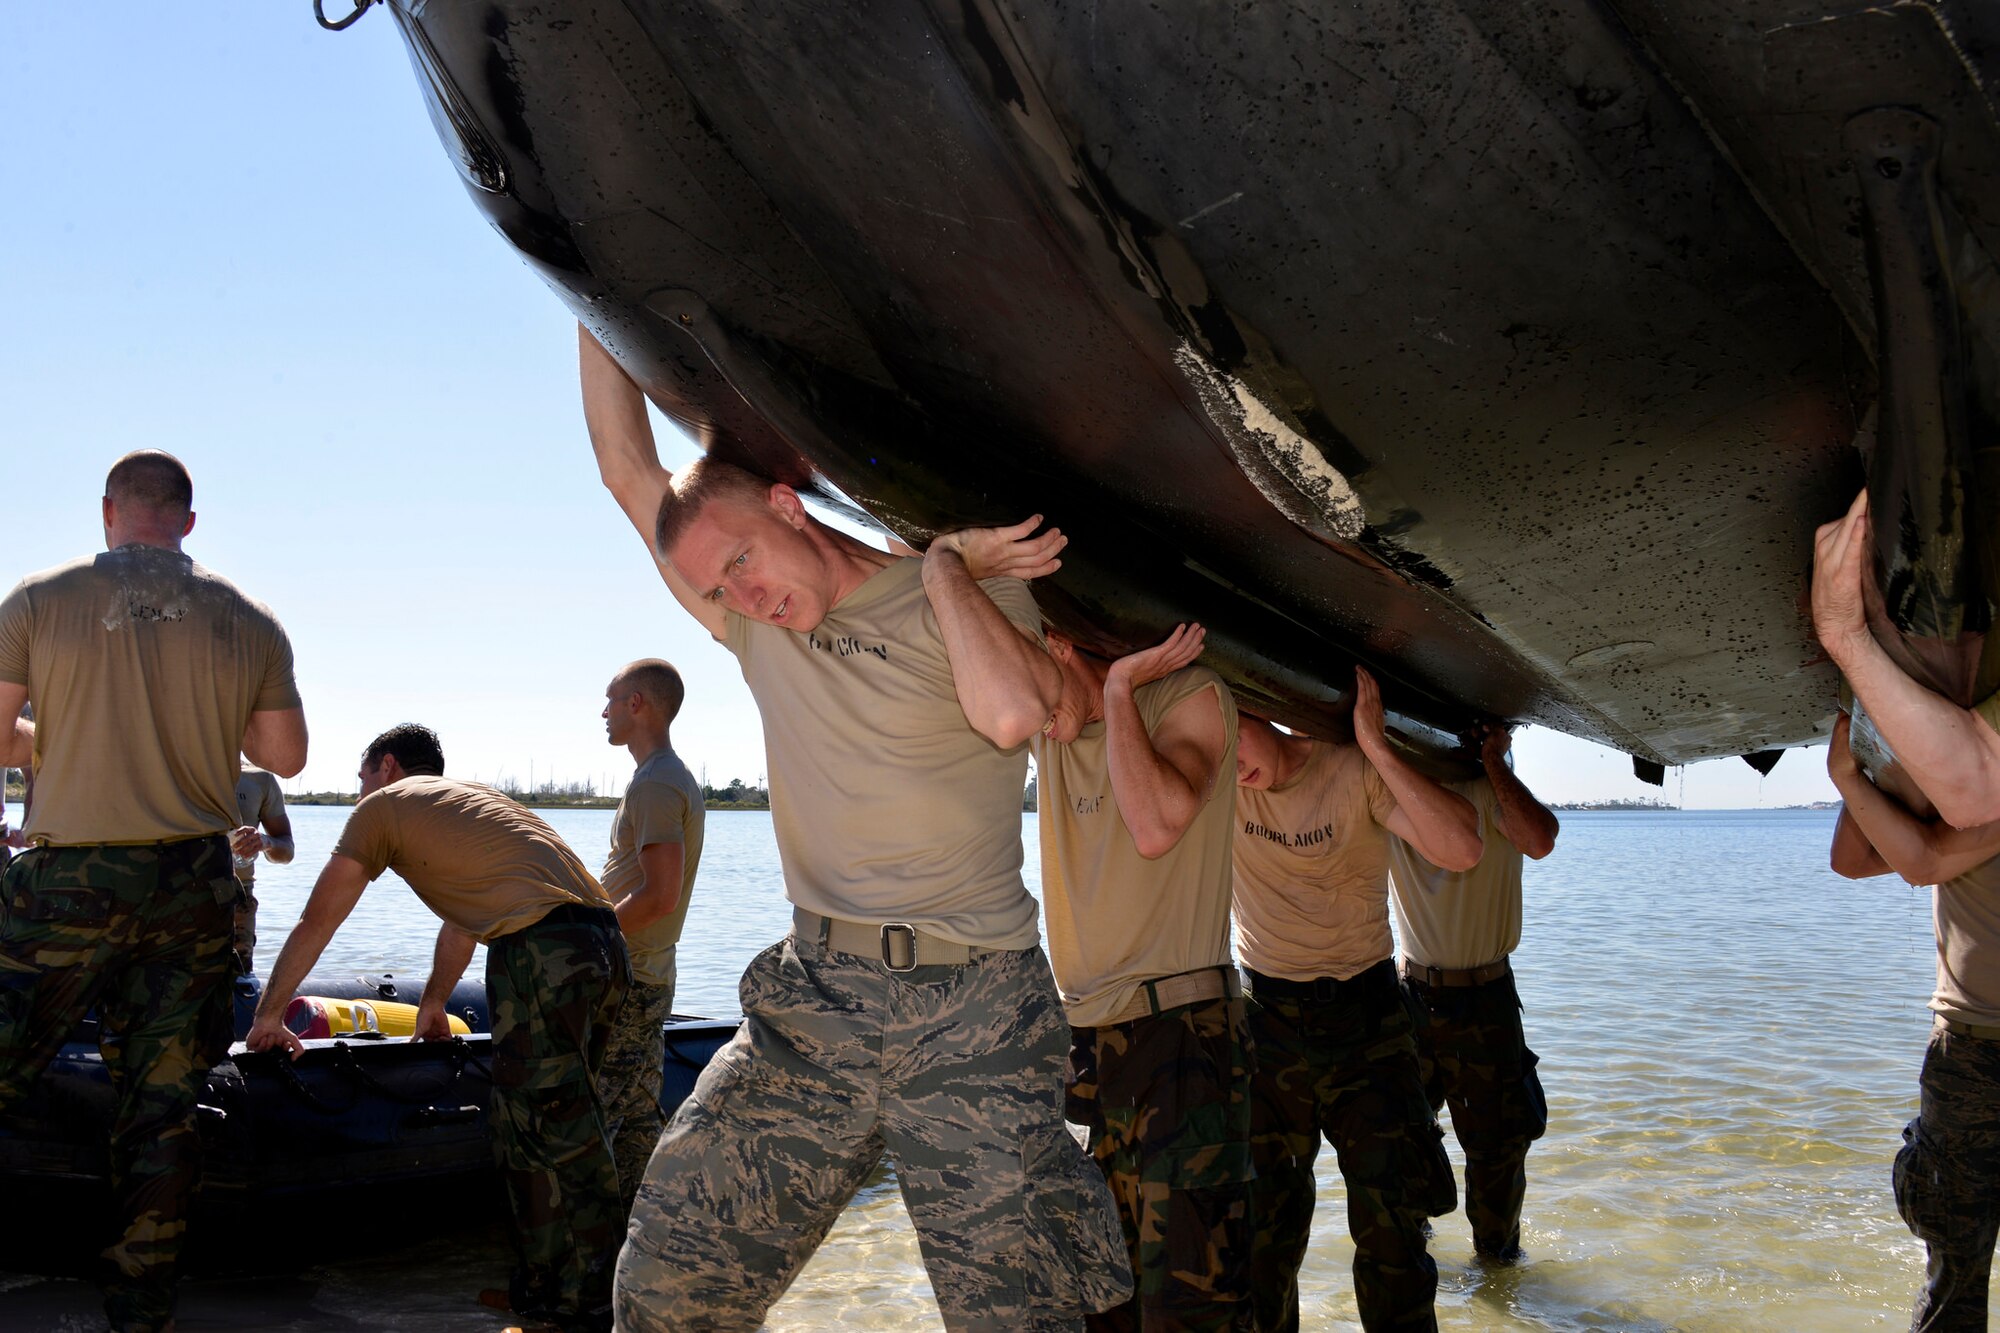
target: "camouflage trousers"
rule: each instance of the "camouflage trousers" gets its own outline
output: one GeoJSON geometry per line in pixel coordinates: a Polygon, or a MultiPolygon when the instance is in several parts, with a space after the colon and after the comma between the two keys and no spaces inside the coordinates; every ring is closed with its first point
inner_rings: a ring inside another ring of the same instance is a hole
{"type": "Polygon", "coordinates": [[[660,1105],[664,1060],[663,1026],[672,1014],[674,987],[671,981],[661,986],[635,982],[612,1029],[596,1079],[621,1187],[621,1217],[618,1230],[622,1238],[632,1202],[666,1121],[660,1105]]]}
{"type": "Polygon", "coordinates": [[[609,1329],[612,1273],[621,1237],[618,1179],[595,1079],[630,982],[629,960],[615,916],[608,908],[560,907],[538,922],[489,942],[486,973],[493,1032],[491,1124],[496,1158],[511,1207],[517,1260],[509,1285],[514,1311],[568,1328],[609,1329]]]}
{"type": "Polygon", "coordinates": [[[1520,1223],[1526,1184],[1525,1161],[1530,1146],[1546,1129],[1547,1107],[1537,1072],[1538,1058],[1526,1045],[1517,990],[1512,973],[1477,987],[1436,987],[1406,980],[1403,986],[1417,1020],[1417,1049],[1427,1095],[1434,1113],[1449,1105],[1451,1124],[1466,1156],[1465,1204],[1477,1255],[1506,1264],[1520,1259],[1520,1223]]]}
{"type": "Polygon", "coordinates": [[[1349,1232],[1354,1242],[1353,1279],[1363,1329],[1434,1329],[1437,1269],[1426,1248],[1427,1219],[1455,1206],[1455,1184],[1438,1125],[1422,1088],[1411,1022],[1388,959],[1347,980],[1288,983],[1250,974],[1250,1029],[1257,1053],[1252,1099],[1253,1210],[1256,1241],[1252,1270],[1260,1333],[1299,1328],[1297,1276],[1307,1248],[1316,1192],[1314,1165],[1322,1134],[1333,1145],[1345,1186],[1349,1232]]]}
{"type": "Polygon", "coordinates": [[[1250,1274],[1250,1052],[1241,997],[1193,1003],[1125,1023],[1073,1030],[1067,1117],[1089,1130],[1091,1151],[1115,1198],[1136,1281],[1133,1299],[1089,1321],[1093,1330],[1210,1330],[1251,1328],[1250,1274]]]}
{"type": "Polygon", "coordinates": [[[238,881],[242,887],[242,894],[234,913],[232,946],[238,975],[249,976],[255,973],[254,954],[256,939],[256,920],[259,904],[254,889],[254,879],[242,878],[239,874],[238,881]]]}
{"type": "Polygon", "coordinates": [[[1989,1275],[2000,1222],[2000,1040],[1949,1033],[1941,1023],[1933,1029],[1922,1070],[1920,1115],[1903,1129],[1904,1143],[1893,1164],[1894,1193],[1902,1218],[1927,1247],[1926,1282],[1915,1304],[1912,1328],[1927,1333],[1987,1328],[1989,1275]]]}
{"type": "Polygon", "coordinates": [[[946,1328],[1007,1333],[1080,1328],[1084,1313],[1123,1301],[1131,1286],[1111,1199],[1061,1118],[1064,1021],[1046,959],[1038,948],[989,954],[962,966],[924,965],[904,973],[795,935],[754,958],[741,983],[744,1026],[708,1065],[660,1140],[639,1191],[618,1270],[617,1327],[628,1332],[756,1329],[885,1152],[892,1158],[946,1328]]]}
{"type": "Polygon", "coordinates": [[[230,919],[238,891],[225,841],[216,837],[164,844],[30,849],[14,859],[4,875],[5,920],[0,929],[0,1113],[17,1106],[93,1005],[99,1018],[99,1044],[116,1093],[110,1176],[123,1231],[105,1252],[105,1307],[114,1330],[156,1330],[172,1319],[180,1254],[201,1170],[195,1111],[215,1026],[229,1022],[230,919]]]}

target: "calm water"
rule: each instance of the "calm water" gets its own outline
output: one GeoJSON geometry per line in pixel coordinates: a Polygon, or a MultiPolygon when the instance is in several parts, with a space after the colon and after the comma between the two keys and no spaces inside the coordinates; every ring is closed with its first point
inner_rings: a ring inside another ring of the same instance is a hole
{"type": "MultiPolygon", "coordinates": [[[[1528,867],[1526,936],[1516,967],[1550,1105],[1550,1129],[1531,1156],[1524,1267],[1491,1275],[1474,1266],[1462,1212],[1437,1221],[1440,1323],[1450,1329],[1834,1330],[1904,1326],[1923,1255],[1894,1212],[1888,1177],[1901,1126],[1915,1111],[1933,965],[1928,893],[1890,879],[1850,884],[1824,869],[1831,812],[1730,812],[1669,814],[1567,814],[1557,851],[1528,867]]],[[[749,957],[789,928],[767,815],[718,811],[710,816],[701,874],[681,950],[677,1008],[689,1013],[736,1015],[736,978],[749,957]]],[[[770,1320],[774,1330],[937,1327],[915,1242],[892,1185],[878,1181],[849,1212],[770,1320]]],[[[464,1267],[494,1263],[447,1248],[412,1257],[418,1273],[392,1259],[314,1272],[314,1309],[377,1326],[486,1329],[495,1324],[433,1294],[464,1267]]],[[[436,922],[396,879],[373,886],[320,965],[321,972],[424,971],[436,922]]],[[[260,864],[260,967],[268,969],[346,815],[344,809],[294,810],[300,857],[290,868],[260,864]]],[[[1303,1279],[1307,1326],[1355,1326],[1340,1185],[1329,1154],[1321,1158],[1321,1208],[1303,1279]]],[[[602,860],[611,813],[557,810],[548,818],[591,864],[602,860]]],[[[182,1327],[232,1327],[227,1290],[188,1306],[182,1327]]],[[[323,1327],[304,1308],[283,1327],[323,1327]]],[[[1034,821],[1023,819],[1034,888],[1034,821]]]]}

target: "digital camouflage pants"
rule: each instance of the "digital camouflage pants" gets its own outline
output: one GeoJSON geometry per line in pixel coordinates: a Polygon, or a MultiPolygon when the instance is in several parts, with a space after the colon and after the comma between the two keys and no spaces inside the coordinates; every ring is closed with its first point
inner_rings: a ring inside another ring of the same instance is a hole
{"type": "Polygon", "coordinates": [[[1912,1328],[1927,1333],[1950,1333],[1987,1328],[1989,1275],[2000,1222],[2000,1040],[1950,1033],[1940,1024],[1933,1029],[1920,1077],[1920,1115],[1904,1129],[1904,1145],[1894,1161],[1893,1188],[1900,1213],[1911,1230],[1927,1247],[1926,1281],[1915,1305],[1912,1328]]]}
{"type": "Polygon", "coordinates": [[[619,1182],[596,1085],[597,1073],[631,979],[623,936],[611,910],[563,906],[539,922],[489,942],[486,973],[493,1032],[491,1124],[496,1158],[512,1211],[517,1262],[509,1284],[514,1311],[568,1328],[609,1329],[612,1274],[621,1238],[619,1182]]]}
{"type": "Polygon", "coordinates": [[[1531,1143],[1543,1135],[1547,1121],[1546,1102],[1537,1072],[1538,1058],[1526,1045],[1518,996],[1512,973],[1477,987],[1435,987],[1405,980],[1404,986],[1417,1020],[1417,1048],[1427,1095],[1434,1112],[1449,1105],[1452,1128],[1466,1156],[1466,1210],[1477,1256],[1502,1263],[1519,1259],[1521,1216],[1526,1184],[1525,1161],[1531,1143]]]}
{"type": "Polygon", "coordinates": [[[18,1105],[89,1009],[98,1011],[99,1043],[116,1093],[110,1176],[123,1231],[105,1252],[105,1309],[114,1330],[156,1330],[172,1319],[180,1255],[201,1167],[195,1108],[217,1022],[228,1023],[232,915],[238,892],[225,840],[215,837],[164,844],[30,849],[12,860],[3,879],[5,918],[0,930],[0,1114],[18,1105]]]}
{"type": "Polygon", "coordinates": [[[1115,1198],[1137,1284],[1131,1301],[1090,1319],[1092,1330],[1250,1330],[1250,1056],[1242,998],[1197,1002],[1123,1024],[1073,1029],[1067,1118],[1089,1129],[1091,1151],[1115,1198]]]}
{"type": "Polygon", "coordinates": [[[674,984],[650,985],[635,982],[613,1027],[598,1074],[598,1085],[621,1187],[621,1218],[618,1230],[622,1237],[633,1199],[666,1121],[659,1102],[664,1072],[664,1025],[672,1013],[674,984]]]}
{"type": "Polygon", "coordinates": [[[1322,1134],[1333,1145],[1345,1186],[1349,1231],[1355,1246],[1352,1278],[1364,1330],[1433,1330],[1437,1269],[1426,1248],[1427,1220],[1455,1206],[1455,1183],[1436,1120],[1421,1083],[1410,1018],[1388,959],[1346,981],[1316,983],[1328,998],[1297,998],[1251,987],[1250,1029],[1257,1056],[1253,1085],[1252,1152],[1257,1177],[1252,1194],[1256,1244],[1252,1273],[1261,1333],[1286,1333],[1299,1327],[1297,1276],[1305,1255],[1316,1198],[1314,1166],[1322,1134]]]}
{"type": "Polygon", "coordinates": [[[1085,1312],[1117,1303],[1130,1293],[1130,1277],[1109,1196],[1062,1121],[1064,1022],[1048,964],[1039,949],[998,952],[959,966],[925,965],[906,973],[793,936],[757,955],[740,983],[743,1027],[714,1057],[660,1139],[636,1200],[618,1271],[617,1326],[628,1333],[756,1329],[886,1151],[892,1159],[946,1329],[1017,1333],[1080,1328],[1085,1312]]]}

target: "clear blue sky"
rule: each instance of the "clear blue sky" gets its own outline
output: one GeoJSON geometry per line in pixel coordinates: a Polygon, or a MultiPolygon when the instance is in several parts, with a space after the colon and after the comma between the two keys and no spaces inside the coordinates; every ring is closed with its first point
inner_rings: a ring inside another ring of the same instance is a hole
{"type": "MultiPolygon", "coordinates": [[[[580,424],[570,316],[475,211],[429,124],[393,22],[377,11],[344,35],[321,32],[306,0],[241,0],[198,7],[21,6],[0,49],[0,135],[10,206],[0,217],[0,581],[101,548],[97,501],[109,461],[132,447],[165,447],[191,466],[200,518],[187,549],[275,609],[292,634],[314,740],[305,787],[350,787],[359,748],[381,727],[410,718],[437,727],[457,774],[621,783],[630,763],[604,743],[598,712],[609,675],[632,657],[665,655],[683,669],[691,701],[675,731],[676,749],[714,782],[763,774],[761,733],[732,658],[687,623],[660,586],[637,539],[597,483],[580,424]]],[[[1647,794],[1622,754],[1537,731],[1519,741],[1519,770],[1550,800],[1647,794]]],[[[1769,780],[1731,759],[1686,770],[1689,806],[1777,805],[1833,797],[1817,748],[1788,756],[1769,780]]],[[[662,430],[663,455],[675,467],[694,446],[662,430]]]]}

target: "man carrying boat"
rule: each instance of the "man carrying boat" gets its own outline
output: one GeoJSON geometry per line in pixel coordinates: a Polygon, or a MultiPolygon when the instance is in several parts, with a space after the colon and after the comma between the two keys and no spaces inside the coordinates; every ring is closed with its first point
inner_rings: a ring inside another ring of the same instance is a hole
{"type": "Polygon", "coordinates": [[[1864,582],[1872,576],[1872,546],[1867,493],[1864,489],[1844,517],[1817,529],[1811,599],[1816,633],[1876,730],[1901,765],[1945,822],[1967,828],[2000,820],[2000,693],[1969,709],[1960,707],[1907,677],[1870,631],[1865,610],[1864,582]]]}
{"type": "Polygon", "coordinates": [[[603,714],[609,743],[626,747],[638,765],[614,816],[610,850],[600,880],[617,913],[631,958],[634,982],[610,1036],[598,1079],[621,1186],[623,1212],[627,1214],[665,1122],[659,1105],[664,1069],[663,1027],[672,1014],[676,975],[675,952],[685,921],[703,842],[705,811],[702,789],[670,745],[670,727],[684,700],[684,684],[674,667],[661,659],[644,659],[626,665],[607,687],[603,714]]]}
{"type": "Polygon", "coordinates": [[[1284,733],[1259,718],[1241,717],[1236,763],[1238,801],[1233,853],[1235,918],[1249,996],[1249,1028],[1256,1051],[1251,1127],[1255,1245],[1251,1271],[1260,1333],[1299,1328],[1298,1282],[1317,1196],[1313,1167],[1322,1135],[1333,1145],[1346,1187],[1356,1301],[1365,1330],[1435,1328],[1436,1267],[1426,1250],[1427,1217],[1450,1210],[1455,1192],[1434,1112],[1424,1094],[1410,1016],[1396,981],[1388,904],[1388,858],[1395,839],[1410,838],[1448,866],[1469,867],[1480,855],[1471,805],[1411,768],[1388,743],[1379,689],[1367,671],[1356,668],[1352,746],[1284,733]]]}
{"type": "Polygon", "coordinates": [[[1936,1014],[1920,1076],[1920,1114],[1903,1131],[1904,1143],[1894,1162],[1893,1187],[1901,1217],[1927,1247],[1927,1272],[1913,1314],[1913,1330],[1985,1329],[1987,1320],[1989,1277],[2000,1217],[2000,994],[2000,822],[1963,829],[1917,814],[1921,796],[1879,788],[1861,770],[1849,746],[1849,718],[1838,716],[1828,752],[1828,771],[1844,800],[1831,851],[1831,868],[1848,879],[1895,873],[1914,885],[1931,884],[1938,963],[1931,1009],[1936,1014]]]}
{"type": "Polygon", "coordinates": [[[1466,1156],[1466,1212],[1478,1258],[1500,1264],[1518,1262],[1527,1148],[1545,1132],[1547,1111],[1533,1053],[1525,1043],[1519,998],[1509,958],[1521,941],[1523,856],[1541,859],[1553,849],[1560,823],[1517,778],[1508,762],[1510,731],[1496,722],[1476,731],[1484,775],[1444,786],[1470,803],[1476,814],[1481,853],[1471,868],[1449,866],[1410,840],[1391,839],[1389,862],[1392,900],[1402,947],[1402,984],[1417,1015],[1416,1043],[1429,1103],[1435,1113],[1449,1103],[1452,1125],[1466,1156]]]}
{"type": "Polygon", "coordinates": [[[9,762],[36,768],[36,792],[25,827],[30,847],[6,867],[0,946],[0,1112],[17,1105],[89,1008],[98,1011],[101,1047],[118,1095],[111,1156],[122,1233],[106,1251],[105,1306],[113,1329],[158,1330],[173,1322],[177,1267],[200,1166],[195,1107],[217,1025],[227,1026],[234,908],[240,896],[227,836],[237,823],[234,790],[240,753],[287,777],[304,767],[308,741],[287,636],[271,612],[181,552],[193,524],[191,479],[177,458],[148,449],[121,457],[108,475],[102,505],[107,552],[28,576],[0,604],[0,716],[14,721],[30,699],[37,718],[31,729],[16,720],[9,762]]]}
{"type": "Polygon", "coordinates": [[[429,729],[404,723],[371,741],[359,769],[361,796],[273,967],[245,1043],[254,1051],[283,1046],[296,1057],[305,1047],[281,1020],[297,989],[371,881],[392,868],[444,922],[416,1018],[417,1037],[444,1041],[451,1036],[444,1007],[479,942],[487,945],[486,984],[492,1023],[492,1130],[495,1154],[511,1207],[517,1258],[508,1293],[514,1311],[560,1329],[609,1329],[612,1270],[619,1243],[618,1181],[594,1079],[631,975],[617,917],[597,882],[548,824],[514,800],[486,786],[446,778],[440,745],[429,729]]]}
{"type": "Polygon", "coordinates": [[[1048,634],[1049,651],[1061,670],[1061,690],[1048,725],[1035,742],[1044,891],[1052,958],[1071,1029],[1068,1119],[1089,1129],[1090,1149],[1116,1200],[1137,1284],[1131,1301],[1090,1321],[1105,1330],[1251,1329],[1250,1074],[1244,1000],[1229,950],[1230,854],[1235,803],[1229,775],[1237,744],[1237,715],[1228,686],[1196,663],[1205,637],[1200,625],[1181,625],[1161,645],[1111,661],[1088,652],[1063,635],[1048,634]]]}
{"type": "Polygon", "coordinates": [[[230,836],[236,876],[244,891],[236,912],[234,945],[239,973],[246,976],[253,974],[258,903],[255,893],[256,862],[260,854],[277,864],[289,864],[295,853],[290,822],[277,776],[247,763],[238,778],[235,792],[239,823],[230,836]]]}
{"type": "Polygon", "coordinates": [[[705,457],[675,477],[659,464],[642,394],[592,336],[580,330],[581,377],[588,430],[603,480],[642,537],[674,598],[736,656],[764,722],[773,822],[795,929],[751,962],[741,986],[746,1019],[666,1128],[640,1187],[619,1269],[617,1307],[622,1330],[755,1329],[885,1152],[892,1157],[945,1324],[951,1330],[1077,1328],[1085,1312],[1120,1301],[1130,1288],[1110,1200],[1062,1122],[1064,1023],[1021,874],[1020,811],[1028,739],[1046,720],[1058,682],[1039,638],[1040,618],[1024,580],[1056,569],[1061,534],[1031,535],[1039,522],[940,536],[920,560],[879,551],[816,521],[793,491],[705,457]]]}

